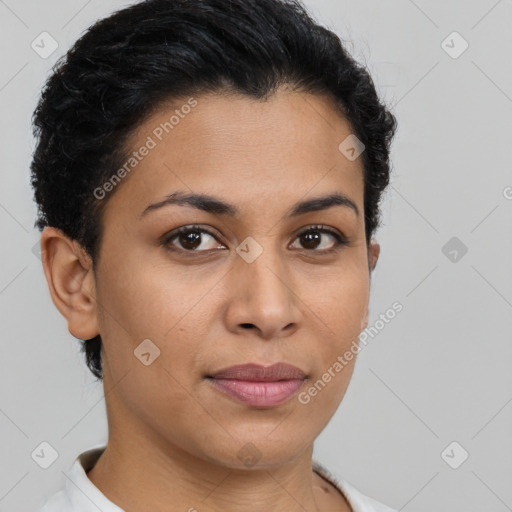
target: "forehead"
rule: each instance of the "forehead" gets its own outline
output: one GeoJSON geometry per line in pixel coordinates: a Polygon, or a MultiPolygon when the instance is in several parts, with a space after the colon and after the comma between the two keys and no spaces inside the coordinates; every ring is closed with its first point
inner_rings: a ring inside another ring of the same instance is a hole
{"type": "Polygon", "coordinates": [[[363,169],[362,158],[351,161],[339,150],[340,143],[352,134],[350,123],[342,117],[329,98],[323,96],[281,90],[265,101],[238,95],[209,94],[192,98],[186,97],[161,105],[135,129],[128,141],[128,151],[123,176],[107,205],[105,215],[110,210],[133,217],[139,215],[149,203],[160,200],[176,189],[226,198],[229,202],[243,204],[249,211],[253,208],[285,206],[286,202],[295,203],[297,198],[339,192],[349,196],[362,207],[363,187],[363,169]]]}

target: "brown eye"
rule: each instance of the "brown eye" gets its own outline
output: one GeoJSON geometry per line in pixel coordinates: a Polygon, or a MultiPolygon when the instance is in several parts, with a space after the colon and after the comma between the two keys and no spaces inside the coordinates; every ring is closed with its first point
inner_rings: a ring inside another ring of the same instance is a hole
{"type": "Polygon", "coordinates": [[[349,242],[336,232],[325,228],[322,226],[314,226],[300,233],[297,238],[304,249],[319,252],[330,252],[339,249],[341,245],[345,245],[349,242]],[[334,238],[334,243],[331,243],[330,246],[325,247],[326,234],[333,240],[334,238]]]}
{"type": "Polygon", "coordinates": [[[306,232],[300,236],[300,240],[303,247],[307,249],[316,249],[322,237],[322,235],[318,232],[306,232]]]}
{"type": "Polygon", "coordinates": [[[201,238],[201,234],[199,232],[195,232],[189,231],[190,232],[181,233],[177,235],[177,239],[181,245],[181,247],[189,250],[193,250],[200,246],[202,242],[201,238]]]}
{"type": "Polygon", "coordinates": [[[163,239],[162,244],[172,250],[191,252],[205,252],[214,249],[219,248],[219,243],[215,236],[207,230],[204,229],[197,226],[186,226],[174,231],[168,235],[163,239]]]}

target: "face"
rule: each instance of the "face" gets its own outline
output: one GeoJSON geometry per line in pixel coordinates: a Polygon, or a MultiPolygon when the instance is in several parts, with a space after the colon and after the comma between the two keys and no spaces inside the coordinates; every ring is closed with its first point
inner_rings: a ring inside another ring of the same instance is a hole
{"type": "Polygon", "coordinates": [[[183,100],[158,111],[141,124],[128,143],[139,155],[137,163],[105,199],[104,229],[98,266],[89,288],[96,300],[89,316],[68,316],[70,330],[75,336],[102,334],[104,375],[111,435],[114,429],[176,447],[196,457],[231,467],[241,467],[240,455],[249,449],[264,467],[293,460],[319,435],[340,404],[351,378],[355,357],[340,367],[335,364],[351,348],[366,325],[370,278],[369,271],[378,258],[378,245],[366,246],[365,237],[362,159],[348,160],[337,147],[352,132],[349,124],[335,110],[327,98],[282,90],[265,102],[238,96],[207,95],[195,98],[196,104],[183,100]],[[294,394],[278,405],[253,405],[221,392],[206,377],[226,367],[248,363],[268,365],[281,361],[299,368],[308,377],[294,394]],[[157,206],[171,193],[208,195],[226,204],[184,202],[157,206]],[[338,199],[312,209],[311,204],[292,214],[297,204],[337,194],[338,199]],[[177,108],[181,114],[171,129],[162,128],[177,108]]]}

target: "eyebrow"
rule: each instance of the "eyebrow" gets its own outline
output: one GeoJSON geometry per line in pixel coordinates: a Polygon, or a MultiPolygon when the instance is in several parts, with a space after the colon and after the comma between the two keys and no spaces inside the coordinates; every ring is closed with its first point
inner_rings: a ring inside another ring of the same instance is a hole
{"type": "MultiPolygon", "coordinates": [[[[240,210],[235,206],[215,197],[204,194],[186,193],[182,191],[176,191],[166,196],[162,201],[148,205],[138,218],[141,218],[151,211],[170,205],[189,206],[206,212],[211,214],[235,217],[240,214],[240,210]]],[[[353,200],[344,194],[340,193],[334,193],[329,195],[313,198],[296,203],[285,215],[286,218],[293,218],[311,212],[325,210],[337,206],[345,207],[352,210],[356,216],[360,215],[359,209],[353,200]]]]}

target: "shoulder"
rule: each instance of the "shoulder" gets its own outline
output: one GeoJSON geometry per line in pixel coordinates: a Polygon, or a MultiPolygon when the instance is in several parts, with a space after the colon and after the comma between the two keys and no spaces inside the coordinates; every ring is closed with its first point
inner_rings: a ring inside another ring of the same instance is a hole
{"type": "Polygon", "coordinates": [[[336,477],[317,461],[313,460],[313,470],[319,474],[339,490],[345,497],[354,512],[397,512],[396,510],[378,501],[371,497],[364,494],[357,488],[347,481],[336,477]]]}

